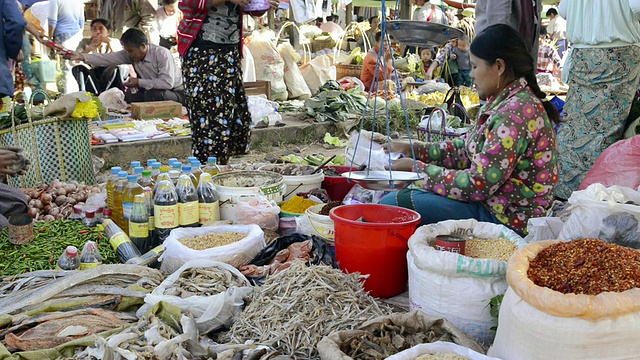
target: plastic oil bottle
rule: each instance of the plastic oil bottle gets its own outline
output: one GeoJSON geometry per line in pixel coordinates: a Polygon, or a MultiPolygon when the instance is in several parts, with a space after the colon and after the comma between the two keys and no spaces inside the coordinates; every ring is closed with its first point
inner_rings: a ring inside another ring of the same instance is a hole
{"type": "Polygon", "coordinates": [[[200,178],[199,185],[197,189],[199,208],[199,223],[203,226],[211,225],[215,222],[220,220],[219,203],[219,196],[217,193],[210,174],[206,173],[201,173],[200,178]]]}
{"type": "Polygon", "coordinates": [[[132,258],[141,256],[140,252],[123,230],[115,223],[112,221],[107,219],[102,223],[106,235],[112,248],[116,253],[121,263],[125,263],[132,258]]]}
{"type": "Polygon", "coordinates": [[[92,268],[102,264],[103,259],[98,249],[97,243],[93,241],[87,241],[83,247],[80,259],[80,265],[79,269],[84,270],[92,268]]]}
{"type": "Polygon", "coordinates": [[[217,158],[215,157],[208,157],[207,164],[203,170],[204,172],[208,173],[213,177],[220,173],[221,171],[220,167],[217,164],[217,158]]]}
{"type": "Polygon", "coordinates": [[[74,246],[68,246],[58,260],[56,266],[56,270],[74,270],[79,269],[80,265],[80,259],[78,255],[78,249],[74,246]]]}
{"type": "Polygon", "coordinates": [[[142,178],[142,173],[144,170],[144,168],[140,166],[134,169],[134,174],[137,176],[138,182],[141,182],[142,178]]]}
{"type": "Polygon", "coordinates": [[[140,161],[132,161],[130,164],[131,166],[128,172],[129,175],[135,174],[134,173],[136,167],[140,167],[141,165],[140,161]]]}
{"type": "Polygon", "coordinates": [[[193,156],[191,156],[187,158],[187,162],[190,163],[191,163],[196,160],[197,160],[197,157],[193,156]]]}
{"type": "Polygon", "coordinates": [[[171,165],[171,169],[169,171],[169,175],[175,187],[176,184],[177,185],[178,180],[180,176],[182,169],[182,163],[178,161],[174,161],[171,165]]]}
{"type": "Polygon", "coordinates": [[[190,162],[191,168],[191,172],[198,180],[200,179],[200,175],[204,172],[202,170],[200,161],[196,159],[196,160],[190,162]]]}
{"type": "Polygon", "coordinates": [[[135,196],[143,193],[142,187],[138,184],[136,175],[128,175],[127,180],[127,184],[125,188],[122,199],[123,213],[123,223],[124,227],[122,228],[128,235],[129,225],[129,221],[130,217],[133,207],[135,196]]]}
{"type": "Polygon", "coordinates": [[[129,236],[131,240],[141,253],[147,252],[151,247],[149,240],[149,220],[146,203],[146,199],[144,194],[137,194],[134,198],[133,206],[129,220],[129,236]]]}
{"type": "Polygon", "coordinates": [[[111,175],[108,180],[107,183],[106,187],[107,191],[107,203],[109,208],[113,209],[114,205],[114,193],[116,184],[118,181],[118,174],[121,170],[121,168],[116,166],[111,168],[111,175]]]}
{"type": "Polygon", "coordinates": [[[163,180],[167,180],[171,182],[173,186],[173,184],[170,177],[168,173],[169,171],[169,166],[165,165],[164,165],[160,167],[160,172],[156,178],[154,184],[152,201],[153,199],[154,201],[157,189],[157,185],[163,180]]]}
{"type": "Polygon", "coordinates": [[[112,216],[114,221],[117,226],[122,227],[123,221],[123,205],[122,207],[124,193],[127,183],[127,177],[128,175],[126,171],[120,171],[118,174],[118,181],[115,187],[114,192],[114,206],[112,209],[112,216]]]}
{"type": "Polygon", "coordinates": [[[152,170],[153,163],[157,162],[156,161],[156,159],[148,159],[147,161],[147,165],[146,169],[148,170],[152,170]]]}
{"type": "Polygon", "coordinates": [[[169,235],[171,231],[179,226],[178,197],[174,186],[170,179],[163,179],[156,184],[154,199],[154,213],[156,237],[158,244],[162,244],[169,235]]]}
{"type": "Polygon", "coordinates": [[[198,178],[192,173],[192,169],[191,165],[183,165],[182,168],[182,174],[184,174],[188,176],[191,180],[193,184],[195,189],[197,189],[198,185],[198,178]]]}
{"type": "Polygon", "coordinates": [[[154,212],[153,199],[153,193],[152,189],[146,187],[142,189],[145,196],[145,203],[147,210],[148,216],[149,238],[149,247],[157,245],[156,243],[155,224],[154,212]]]}
{"type": "Polygon", "coordinates": [[[178,197],[179,219],[179,223],[181,227],[193,227],[198,226],[199,222],[198,195],[195,187],[190,176],[190,166],[185,166],[187,171],[180,175],[176,188],[176,192],[178,197]]]}
{"type": "Polygon", "coordinates": [[[154,182],[152,178],[152,171],[147,169],[142,172],[142,177],[139,183],[143,188],[148,187],[152,189],[153,189],[154,186],[154,182]]]}
{"type": "Polygon", "coordinates": [[[159,175],[160,171],[161,163],[157,161],[155,161],[152,165],[152,177],[154,181],[155,182],[158,175],[159,175]]]}

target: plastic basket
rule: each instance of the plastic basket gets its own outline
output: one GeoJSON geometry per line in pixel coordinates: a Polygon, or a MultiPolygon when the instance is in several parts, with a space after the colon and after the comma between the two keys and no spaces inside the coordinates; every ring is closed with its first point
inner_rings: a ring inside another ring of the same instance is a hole
{"type": "MultiPolygon", "coordinates": [[[[466,132],[451,132],[446,130],[446,114],[444,110],[440,108],[434,108],[429,115],[423,116],[423,120],[426,116],[428,118],[427,127],[417,127],[417,137],[419,141],[426,142],[436,142],[452,140],[455,138],[460,137],[466,134],[466,132]],[[431,120],[434,113],[441,113],[443,120],[439,128],[435,128],[431,126],[431,120]]],[[[469,116],[467,115],[462,120],[465,128],[470,128],[469,116]]],[[[460,104],[454,104],[451,106],[461,108],[466,115],[466,111],[460,104]]]]}

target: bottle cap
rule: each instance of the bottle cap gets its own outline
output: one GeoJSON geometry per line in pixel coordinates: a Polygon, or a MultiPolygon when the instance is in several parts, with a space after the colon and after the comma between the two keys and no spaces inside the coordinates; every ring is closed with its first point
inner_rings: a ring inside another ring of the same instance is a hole
{"type": "Polygon", "coordinates": [[[191,161],[191,166],[193,167],[197,167],[201,166],[201,162],[198,160],[193,160],[195,161],[191,161]]]}
{"type": "Polygon", "coordinates": [[[74,246],[68,246],[65,250],[65,252],[67,256],[72,258],[77,257],[78,253],[78,249],[74,246]]]}
{"type": "Polygon", "coordinates": [[[105,216],[109,216],[109,218],[112,214],[112,210],[108,208],[105,208],[103,211],[103,215],[105,216]]]}
{"type": "Polygon", "coordinates": [[[134,174],[142,174],[142,173],[144,170],[144,168],[140,166],[134,168],[134,174]]]}
{"type": "Polygon", "coordinates": [[[147,166],[152,166],[154,162],[155,164],[156,160],[157,159],[148,159],[147,162],[147,166]]]}
{"type": "Polygon", "coordinates": [[[128,182],[137,182],[137,175],[128,175],[127,178],[128,182]]]}
{"type": "Polygon", "coordinates": [[[208,157],[208,163],[217,163],[217,158],[215,157],[208,157]]]}
{"type": "Polygon", "coordinates": [[[178,161],[174,161],[172,165],[173,168],[176,169],[181,169],[182,167],[182,163],[178,161]]]}
{"type": "Polygon", "coordinates": [[[117,175],[121,170],[121,168],[117,166],[113,167],[112,166],[111,171],[112,175],[117,175]]]}
{"type": "Polygon", "coordinates": [[[118,173],[118,177],[121,178],[127,178],[128,174],[126,171],[121,171],[118,173]]]}
{"type": "Polygon", "coordinates": [[[81,214],[83,210],[81,205],[74,205],[73,208],[74,213],[77,214],[81,214]]]}
{"type": "Polygon", "coordinates": [[[183,165],[182,167],[182,171],[185,172],[191,172],[192,169],[190,165],[183,165]]]}
{"type": "Polygon", "coordinates": [[[131,163],[131,167],[134,168],[138,167],[142,164],[138,161],[132,161],[131,163]]]}
{"type": "Polygon", "coordinates": [[[160,172],[163,173],[168,172],[170,169],[170,167],[166,165],[162,165],[161,167],[160,165],[160,172]]]}
{"type": "Polygon", "coordinates": [[[204,172],[201,174],[200,175],[200,181],[201,183],[205,181],[210,181],[212,179],[211,174],[204,172]]]}
{"type": "Polygon", "coordinates": [[[188,161],[191,162],[195,160],[197,160],[197,158],[193,156],[189,157],[188,156],[188,161]]]}
{"type": "Polygon", "coordinates": [[[85,212],[86,219],[87,218],[94,218],[95,213],[91,211],[89,211],[85,212]]]}
{"type": "Polygon", "coordinates": [[[172,158],[168,159],[169,164],[175,161],[177,161],[177,158],[172,158]]]}
{"type": "Polygon", "coordinates": [[[151,166],[152,166],[153,169],[158,169],[163,165],[160,162],[156,161],[154,162],[153,162],[151,166]]]}
{"type": "Polygon", "coordinates": [[[152,171],[150,170],[146,170],[142,171],[142,176],[145,177],[151,177],[152,175],[152,171]]]}
{"type": "Polygon", "coordinates": [[[137,194],[136,196],[135,194],[134,201],[136,203],[145,203],[146,201],[146,196],[143,194],[137,194]]]}

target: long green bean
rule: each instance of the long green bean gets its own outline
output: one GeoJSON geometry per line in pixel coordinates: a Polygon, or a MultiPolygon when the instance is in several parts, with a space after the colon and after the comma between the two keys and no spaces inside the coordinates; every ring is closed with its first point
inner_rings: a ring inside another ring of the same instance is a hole
{"type": "Polygon", "coordinates": [[[34,223],[34,231],[35,239],[31,243],[19,246],[8,243],[8,230],[4,229],[0,234],[0,276],[14,275],[32,271],[54,269],[59,256],[63,253],[66,247],[71,245],[77,247],[80,252],[87,240],[95,241],[105,264],[114,263],[119,263],[118,259],[111,247],[106,236],[102,231],[84,226],[79,221],[61,220],[34,223]]]}

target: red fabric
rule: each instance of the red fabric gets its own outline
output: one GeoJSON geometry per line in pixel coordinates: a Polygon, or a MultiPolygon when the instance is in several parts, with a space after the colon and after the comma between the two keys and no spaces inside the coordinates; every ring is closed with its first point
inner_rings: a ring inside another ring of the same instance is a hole
{"type": "Polygon", "coordinates": [[[207,0],[180,0],[179,7],[183,14],[183,17],[179,24],[177,33],[178,35],[178,51],[181,55],[185,55],[187,51],[194,41],[201,29],[204,21],[207,18],[209,1],[207,0]]]}
{"type": "Polygon", "coordinates": [[[435,6],[433,5],[432,4],[429,12],[429,16],[428,14],[426,21],[428,22],[431,22],[433,18],[433,16],[435,12],[435,6]]]}

